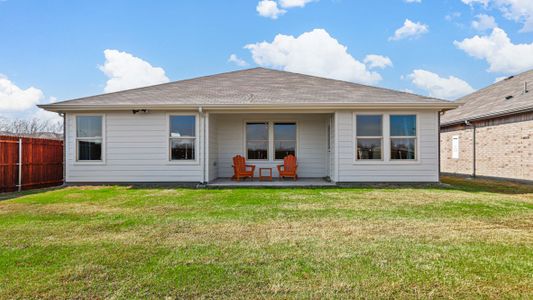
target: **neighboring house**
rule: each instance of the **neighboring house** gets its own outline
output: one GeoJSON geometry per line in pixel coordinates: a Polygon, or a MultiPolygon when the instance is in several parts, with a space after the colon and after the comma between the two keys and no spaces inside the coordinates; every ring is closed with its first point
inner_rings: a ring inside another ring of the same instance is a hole
{"type": "Polygon", "coordinates": [[[529,91],[528,83],[533,88],[533,70],[506,79],[458,100],[461,106],[457,109],[446,112],[441,119],[441,168],[443,172],[450,173],[511,179],[526,180],[533,180],[533,91],[529,91]]]}
{"type": "Polygon", "coordinates": [[[441,111],[457,107],[454,103],[407,93],[335,80],[261,68],[255,68],[95,96],[40,106],[47,110],[65,114],[66,146],[66,181],[71,183],[80,182],[207,182],[232,176],[232,157],[238,154],[245,156],[248,162],[259,167],[272,167],[276,176],[276,167],[287,154],[295,154],[298,160],[298,174],[300,178],[329,178],[334,182],[439,182],[439,115],[441,111]]]}

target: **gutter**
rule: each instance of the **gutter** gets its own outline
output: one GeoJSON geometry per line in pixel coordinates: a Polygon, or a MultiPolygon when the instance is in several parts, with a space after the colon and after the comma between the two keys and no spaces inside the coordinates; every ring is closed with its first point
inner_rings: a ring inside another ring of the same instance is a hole
{"type": "MultiPolygon", "coordinates": [[[[440,103],[419,103],[405,102],[401,103],[395,102],[385,102],[381,103],[293,103],[288,105],[280,103],[278,104],[213,104],[201,106],[203,110],[231,111],[242,110],[263,110],[268,109],[277,111],[284,110],[327,110],[331,112],[340,109],[378,109],[382,108],[393,109],[432,109],[447,110],[456,108],[460,105],[452,102],[440,103]]],[[[60,103],[53,104],[37,105],[41,108],[50,111],[58,112],[73,111],[88,111],[92,110],[97,111],[108,110],[106,111],[119,110],[143,109],[158,110],[185,110],[198,111],[198,105],[170,105],[172,104],[158,105],[141,104],[137,105],[132,104],[124,105],[63,105],[60,103]]]]}
{"type": "Polygon", "coordinates": [[[511,110],[503,111],[495,113],[480,115],[479,116],[470,118],[457,120],[449,122],[443,123],[442,122],[441,127],[445,127],[450,126],[462,124],[466,122],[483,120],[506,116],[516,114],[522,113],[533,112],[533,106],[531,107],[522,108],[511,110]]]}

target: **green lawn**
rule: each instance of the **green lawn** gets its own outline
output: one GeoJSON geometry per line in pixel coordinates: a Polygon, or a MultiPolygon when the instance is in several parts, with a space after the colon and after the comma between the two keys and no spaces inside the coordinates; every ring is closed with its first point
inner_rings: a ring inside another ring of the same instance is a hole
{"type": "Polygon", "coordinates": [[[230,189],[224,190],[152,189],[120,187],[72,187],[27,194],[0,202],[0,298],[258,298],[533,298],[533,186],[444,178],[451,187],[391,187],[336,189],[230,189]]]}

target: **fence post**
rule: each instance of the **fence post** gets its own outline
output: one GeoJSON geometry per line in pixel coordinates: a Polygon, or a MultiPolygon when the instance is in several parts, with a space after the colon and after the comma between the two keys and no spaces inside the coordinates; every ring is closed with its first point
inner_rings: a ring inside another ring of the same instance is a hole
{"type": "Polygon", "coordinates": [[[18,148],[19,152],[18,159],[18,191],[20,192],[22,189],[22,138],[19,138],[18,148]]]}

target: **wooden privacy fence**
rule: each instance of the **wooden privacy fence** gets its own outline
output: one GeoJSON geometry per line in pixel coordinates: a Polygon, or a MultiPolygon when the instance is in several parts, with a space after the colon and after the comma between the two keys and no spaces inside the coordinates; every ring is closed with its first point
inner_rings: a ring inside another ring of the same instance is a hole
{"type": "Polygon", "coordinates": [[[0,192],[9,192],[58,185],[63,184],[63,141],[46,139],[17,137],[9,136],[0,136],[0,192]]]}

